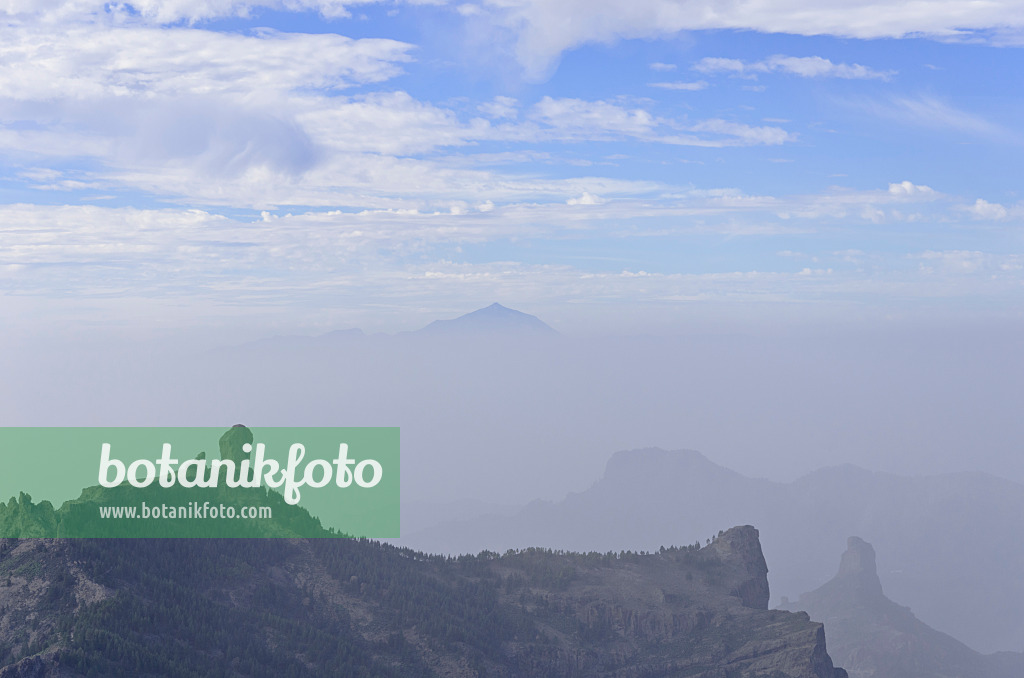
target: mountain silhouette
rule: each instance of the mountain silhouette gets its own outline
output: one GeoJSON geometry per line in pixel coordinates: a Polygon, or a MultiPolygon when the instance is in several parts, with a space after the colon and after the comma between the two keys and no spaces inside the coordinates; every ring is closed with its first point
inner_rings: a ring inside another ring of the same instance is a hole
{"type": "Polygon", "coordinates": [[[488,306],[452,319],[436,320],[414,334],[437,336],[435,335],[514,334],[551,335],[558,334],[555,330],[535,316],[505,307],[498,303],[494,303],[488,306]]]}
{"type": "Polygon", "coordinates": [[[935,630],[916,618],[909,608],[901,606],[886,597],[877,573],[875,551],[870,544],[856,536],[850,537],[837,575],[818,589],[802,595],[796,602],[785,600],[779,609],[807,612],[813,619],[824,623],[828,639],[828,651],[835,661],[842,664],[853,678],[885,677],[890,678],[1017,678],[1024,674],[1024,654],[1006,652],[982,656],[951,636],[935,630]]]}
{"type": "MultiPolygon", "coordinates": [[[[212,349],[208,354],[219,359],[230,359],[241,356],[261,356],[264,360],[289,361],[300,355],[329,355],[338,351],[371,350],[388,346],[418,344],[417,340],[450,339],[474,339],[484,337],[492,339],[509,339],[540,338],[557,336],[558,332],[535,316],[508,308],[498,303],[453,318],[436,320],[418,330],[390,334],[378,333],[368,335],[358,328],[338,330],[315,336],[291,335],[275,335],[240,344],[212,349]]],[[[426,341],[427,347],[434,346],[434,341],[426,341]]]]}

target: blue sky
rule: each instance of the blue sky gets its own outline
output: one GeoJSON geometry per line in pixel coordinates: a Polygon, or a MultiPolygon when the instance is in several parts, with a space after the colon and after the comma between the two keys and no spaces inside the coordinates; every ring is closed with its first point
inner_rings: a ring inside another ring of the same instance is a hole
{"type": "Polygon", "coordinates": [[[55,0],[5,3],[0,14],[0,307],[12,331],[41,332],[74,326],[137,329],[245,327],[249,333],[316,332],[351,326],[387,331],[409,329],[498,301],[536,314],[564,331],[669,331],[708,319],[755,324],[775,315],[801,321],[935,319],[955,322],[1019,318],[1024,294],[1021,175],[1024,105],[1019,86],[1024,2],[923,2],[896,7],[868,2],[773,2],[484,0],[478,3],[184,0],[147,0],[132,4],[55,0]]]}

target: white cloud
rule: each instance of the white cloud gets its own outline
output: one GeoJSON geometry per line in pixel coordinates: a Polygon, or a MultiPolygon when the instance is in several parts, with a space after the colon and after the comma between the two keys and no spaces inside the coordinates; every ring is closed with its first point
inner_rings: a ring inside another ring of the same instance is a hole
{"type": "Polygon", "coordinates": [[[646,111],[638,108],[630,109],[604,101],[588,101],[572,98],[553,98],[545,95],[533,108],[530,116],[552,127],[567,131],[608,132],[632,135],[641,135],[650,133],[657,124],[656,118],[646,111]]]}
{"type": "MultiPolygon", "coordinates": [[[[532,197],[546,202],[508,202],[507,177],[494,177],[495,186],[481,186],[481,191],[501,195],[501,202],[493,198],[474,204],[460,198],[465,192],[455,187],[449,197],[436,199],[440,186],[425,186],[422,201],[387,202],[363,196],[363,202],[381,204],[358,212],[338,210],[309,211],[281,216],[266,211],[252,221],[218,216],[202,210],[16,205],[0,206],[0,233],[6,245],[5,263],[31,266],[48,263],[102,264],[105,256],[116,254],[113,263],[139,272],[153,266],[167,269],[209,270],[201,274],[213,276],[223,257],[239,257],[237,265],[267,266],[271,273],[279,264],[270,260],[277,256],[301,260],[304,253],[312,258],[310,270],[335,266],[351,257],[375,259],[390,251],[395,257],[438,243],[485,242],[516,236],[550,236],[583,226],[597,233],[619,232],[620,224],[646,219],[665,219],[683,232],[785,233],[763,218],[774,211],[837,201],[834,196],[798,196],[791,198],[746,195],[733,189],[693,190],[677,196],[664,195],[656,202],[647,198],[653,187],[594,178],[555,182],[538,182],[532,197]]],[[[844,196],[846,209],[872,199],[872,195],[844,196]]],[[[621,233],[635,238],[659,234],[658,228],[621,233]]],[[[424,168],[424,176],[444,175],[442,170],[424,168]]],[[[392,163],[382,175],[398,170],[392,163]]],[[[97,267],[97,280],[105,274],[97,267]]],[[[819,208],[817,218],[828,213],[819,208]]]]}
{"type": "Polygon", "coordinates": [[[214,180],[184,163],[175,166],[133,167],[102,175],[111,183],[135,188],[156,195],[178,197],[199,204],[232,206],[253,209],[274,209],[280,206],[311,206],[328,208],[446,210],[452,200],[492,201],[496,204],[526,201],[564,201],[566,196],[579,195],[586,189],[605,195],[630,195],[648,193],[661,187],[657,183],[587,176],[567,179],[554,179],[451,167],[442,160],[391,157],[374,153],[339,153],[327,156],[297,178],[257,166],[233,176],[219,176],[214,180]]]}
{"type": "Polygon", "coordinates": [[[709,119],[696,124],[689,128],[691,131],[702,132],[710,132],[733,137],[735,144],[744,145],[778,145],[795,140],[796,136],[778,127],[764,126],[756,127],[727,121],[719,119],[709,119]]]}
{"type": "Polygon", "coordinates": [[[690,82],[675,81],[673,82],[664,82],[648,83],[648,86],[671,90],[696,91],[705,89],[708,85],[707,81],[700,80],[702,81],[690,82]]]}
{"type": "Polygon", "coordinates": [[[831,77],[847,79],[878,79],[887,80],[896,75],[894,71],[877,71],[859,64],[834,63],[828,59],[819,56],[799,57],[776,55],[757,62],[744,62],[737,59],[706,57],[697,62],[693,68],[699,72],[708,73],[726,72],[741,75],[755,75],[759,73],[783,72],[805,77],[831,77]]]}
{"type": "MultiPolygon", "coordinates": [[[[0,148],[10,156],[22,156],[35,163],[39,156],[94,158],[112,170],[145,171],[182,162],[206,181],[210,175],[231,177],[255,169],[294,177],[317,163],[322,139],[314,139],[298,120],[298,114],[330,99],[326,93],[353,85],[380,82],[399,74],[413,46],[393,40],[355,40],[337,35],[285,34],[264,30],[250,36],[185,28],[164,29],[91,25],[26,27],[14,24],[0,28],[0,113],[7,124],[0,131],[0,148]]],[[[428,118],[432,111],[420,111],[420,118],[428,118]]]]}
{"type": "Polygon", "coordinates": [[[969,212],[973,214],[977,218],[989,220],[996,220],[1005,219],[1009,213],[1006,207],[997,203],[991,203],[979,197],[974,204],[968,208],[969,212]]]}
{"type": "MultiPolygon", "coordinates": [[[[466,191],[476,192],[480,199],[501,200],[559,192],[558,182],[542,187],[543,182],[456,169],[461,160],[415,161],[407,157],[481,141],[528,142],[570,142],[633,139],[648,143],[718,147],[781,143],[793,138],[778,127],[756,127],[718,120],[691,122],[660,119],[644,109],[611,102],[545,97],[530,108],[527,121],[493,124],[482,117],[463,122],[453,111],[422,102],[399,90],[354,96],[328,96],[308,91],[248,96],[229,91],[201,94],[113,94],[101,87],[77,101],[47,103],[48,129],[0,129],[0,149],[37,159],[40,155],[93,158],[103,166],[70,179],[90,182],[105,192],[118,185],[205,204],[268,207],[285,204],[387,207],[411,200],[421,201],[433,191],[437,199],[465,198],[466,191]]],[[[7,108],[31,121],[36,102],[8,103],[7,108]]],[[[489,103],[504,108],[490,112],[510,114],[517,102],[503,96],[489,103]]],[[[42,99],[50,89],[32,96],[42,99]]]]}
{"type": "Polygon", "coordinates": [[[835,64],[829,60],[821,57],[803,57],[773,56],[767,62],[770,70],[780,70],[804,77],[833,77],[847,79],[877,79],[888,80],[894,75],[896,71],[877,71],[859,64],[847,64],[843,63],[835,64]]]}
{"type": "Polygon", "coordinates": [[[670,64],[659,62],[655,62],[650,64],[649,63],[649,68],[656,71],[662,72],[666,72],[676,70],[677,66],[674,64],[670,64]]]}
{"type": "MultiPolygon", "coordinates": [[[[263,32],[250,36],[184,28],[160,30],[142,27],[7,28],[0,29],[0,114],[6,123],[0,129],[0,151],[17,163],[38,165],[56,157],[95,160],[93,168],[71,179],[102,185],[140,188],[154,195],[219,204],[272,206],[269,195],[289,205],[305,196],[313,204],[330,204],[330,192],[343,204],[363,191],[366,166],[380,163],[352,160],[351,154],[415,155],[442,146],[460,146],[489,135],[489,123],[481,118],[462,124],[452,112],[415,100],[404,92],[381,92],[355,97],[330,96],[334,90],[354,84],[379,82],[399,73],[413,46],[392,40],[355,40],[332,34],[312,35],[263,32]]],[[[396,191],[396,183],[383,178],[381,192],[396,191]]],[[[61,182],[39,182],[55,189],[76,188],[61,182]]],[[[418,185],[438,187],[447,180],[418,181],[418,185]]],[[[480,174],[465,173],[471,185],[480,185],[480,174]]]]}
{"type": "Polygon", "coordinates": [[[167,29],[82,26],[63,29],[52,27],[0,27],[0,99],[26,101],[82,100],[103,97],[151,98],[162,95],[174,96],[226,94],[267,96],[299,89],[339,89],[356,84],[382,82],[402,72],[400,64],[410,61],[410,44],[386,39],[353,39],[334,34],[291,34],[265,30],[251,36],[184,28],[167,29]]]}
{"type": "Polygon", "coordinates": [[[567,200],[567,204],[571,206],[576,205],[595,205],[602,204],[604,201],[599,197],[588,192],[584,192],[581,196],[567,200]]]}
{"type": "Polygon", "coordinates": [[[490,118],[506,118],[513,119],[517,117],[518,113],[518,102],[515,98],[504,96],[496,96],[493,100],[479,105],[478,110],[490,118]]]}
{"type": "Polygon", "coordinates": [[[928,187],[905,181],[898,183],[891,183],[886,190],[851,190],[835,186],[823,193],[785,197],[776,201],[773,206],[774,213],[783,219],[798,219],[850,221],[855,223],[859,220],[873,223],[921,221],[925,220],[944,221],[950,219],[950,197],[928,187]],[[923,211],[909,213],[904,211],[908,205],[923,211]]]}
{"type": "Polygon", "coordinates": [[[741,73],[746,69],[746,64],[742,61],[738,59],[715,57],[705,57],[694,65],[693,69],[705,73],[726,72],[741,73]]]}
{"type": "Polygon", "coordinates": [[[379,92],[352,98],[320,98],[308,101],[308,110],[297,114],[296,119],[311,136],[333,150],[349,153],[370,152],[394,155],[408,155],[421,153],[443,146],[459,146],[490,135],[491,129],[488,122],[479,118],[467,125],[462,124],[453,112],[416,100],[404,91],[391,92],[379,92]]]}
{"type": "Polygon", "coordinates": [[[891,195],[898,196],[930,195],[935,193],[933,189],[924,185],[916,185],[909,181],[901,181],[903,182],[889,184],[888,190],[891,195]]]}

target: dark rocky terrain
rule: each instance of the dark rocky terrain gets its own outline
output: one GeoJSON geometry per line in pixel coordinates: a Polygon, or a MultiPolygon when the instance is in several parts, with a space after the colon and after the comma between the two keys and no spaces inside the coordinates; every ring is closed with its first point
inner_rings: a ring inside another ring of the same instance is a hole
{"type": "Polygon", "coordinates": [[[823,627],[803,614],[768,609],[767,569],[755,528],[729,529],[709,545],[666,549],[655,553],[575,554],[534,549],[449,559],[363,540],[207,539],[4,539],[0,549],[0,678],[73,676],[489,676],[546,677],[557,676],[752,678],[837,678],[847,675],[827,655],[823,627]]]}

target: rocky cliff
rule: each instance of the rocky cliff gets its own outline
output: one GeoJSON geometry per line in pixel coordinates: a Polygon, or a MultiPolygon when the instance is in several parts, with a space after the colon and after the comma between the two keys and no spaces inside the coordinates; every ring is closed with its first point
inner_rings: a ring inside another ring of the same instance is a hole
{"type": "Polygon", "coordinates": [[[454,559],[427,555],[363,540],[328,539],[310,540],[2,540],[0,552],[0,678],[111,675],[164,676],[504,676],[508,677],[595,676],[607,677],[686,676],[709,678],[838,678],[847,674],[834,666],[826,650],[823,627],[803,614],[768,609],[767,568],[754,527],[728,529],[706,547],[665,548],[656,553],[569,553],[535,549],[454,559]]]}

